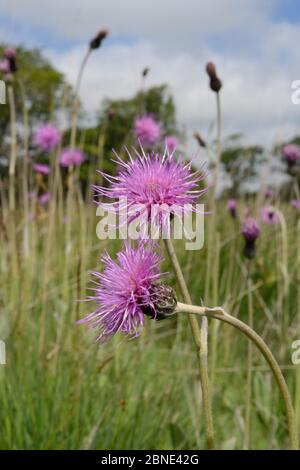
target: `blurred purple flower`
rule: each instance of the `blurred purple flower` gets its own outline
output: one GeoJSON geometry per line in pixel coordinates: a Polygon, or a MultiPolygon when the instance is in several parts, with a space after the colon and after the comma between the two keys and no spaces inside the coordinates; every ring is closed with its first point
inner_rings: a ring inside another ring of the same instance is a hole
{"type": "Polygon", "coordinates": [[[255,243],[260,233],[260,230],[257,221],[253,218],[249,217],[244,221],[241,232],[244,238],[246,243],[245,242],[244,254],[247,258],[252,259],[255,255],[255,243]]]}
{"type": "Polygon", "coordinates": [[[265,192],[264,194],[266,199],[270,199],[272,198],[274,194],[272,189],[270,188],[266,188],[265,192]]]}
{"type": "Polygon", "coordinates": [[[57,128],[50,124],[46,124],[41,126],[35,131],[34,138],[34,143],[41,151],[48,152],[52,151],[57,147],[61,140],[61,135],[57,128]]]}
{"type": "Polygon", "coordinates": [[[28,199],[34,199],[36,195],[36,192],[35,191],[31,191],[29,192],[28,193],[28,199]]]}
{"type": "Polygon", "coordinates": [[[28,221],[33,221],[35,217],[35,216],[34,212],[29,212],[28,215],[28,221]]]}
{"type": "Polygon", "coordinates": [[[179,141],[177,137],[175,136],[166,136],[165,139],[165,146],[168,150],[168,151],[172,152],[176,150],[176,149],[179,145],[179,141]]]}
{"type": "Polygon", "coordinates": [[[140,117],[136,118],[134,125],[134,129],[137,137],[142,145],[148,146],[152,146],[156,144],[160,140],[162,132],[162,128],[161,124],[156,121],[151,115],[145,115],[140,117]]]}
{"type": "Polygon", "coordinates": [[[8,47],[4,49],[4,56],[7,61],[8,65],[8,71],[5,71],[5,73],[13,73],[17,71],[16,55],[16,51],[14,48],[8,47]]]}
{"type": "Polygon", "coordinates": [[[0,73],[6,74],[10,73],[10,65],[8,60],[6,59],[4,59],[0,61],[0,73]]]}
{"type": "Polygon", "coordinates": [[[280,221],[279,213],[278,213],[277,209],[270,205],[268,206],[263,207],[261,211],[262,219],[265,224],[274,225],[278,224],[280,221]]]}
{"type": "Polygon", "coordinates": [[[159,255],[151,247],[140,243],[137,248],[130,247],[129,244],[125,244],[122,250],[117,255],[117,259],[115,262],[107,253],[101,258],[104,265],[104,269],[103,273],[95,272],[91,272],[95,279],[95,296],[89,296],[87,300],[95,300],[97,305],[95,310],[77,323],[90,323],[93,328],[99,328],[100,333],[96,339],[105,342],[118,332],[121,332],[128,336],[138,336],[144,324],[144,318],[145,310],[150,308],[155,316],[155,283],[160,280],[161,275],[159,266],[161,259],[159,255]]]}
{"type": "Polygon", "coordinates": [[[290,202],[291,206],[295,209],[300,210],[300,200],[298,199],[292,199],[290,202]]]}
{"type": "Polygon", "coordinates": [[[227,205],[227,207],[229,211],[232,218],[236,218],[237,214],[237,200],[235,199],[229,199],[227,205]]]}
{"type": "Polygon", "coordinates": [[[40,163],[37,163],[33,165],[33,168],[35,172],[45,175],[48,175],[50,172],[50,167],[49,165],[40,163]]]}
{"type": "Polygon", "coordinates": [[[135,150],[136,156],[135,160],[128,151],[129,161],[124,163],[117,154],[115,162],[122,168],[115,178],[100,171],[99,172],[110,184],[110,188],[94,186],[96,197],[103,197],[116,200],[111,203],[97,203],[108,210],[111,206],[118,211],[120,201],[124,200],[122,211],[126,212],[130,222],[138,218],[145,219],[145,223],[150,223],[160,230],[169,226],[170,215],[181,215],[188,211],[196,211],[195,205],[201,196],[207,192],[207,188],[197,189],[198,183],[204,179],[206,175],[203,165],[197,172],[191,172],[191,163],[185,163],[175,159],[174,154],[145,153],[140,154],[135,150]]]}
{"type": "Polygon", "coordinates": [[[282,155],[288,164],[289,167],[293,167],[297,162],[300,157],[300,151],[299,147],[293,144],[287,144],[289,145],[285,145],[282,150],[282,155]]]}
{"type": "Polygon", "coordinates": [[[64,149],[61,153],[59,157],[59,162],[62,167],[78,166],[83,163],[83,162],[85,158],[83,153],[78,149],[73,149],[69,148],[71,149],[64,149]]]}
{"type": "Polygon", "coordinates": [[[9,59],[9,60],[17,58],[16,57],[16,51],[15,49],[11,47],[8,47],[4,49],[4,54],[5,58],[9,59]]]}
{"type": "Polygon", "coordinates": [[[38,202],[42,205],[46,205],[50,200],[51,198],[51,194],[48,192],[41,194],[38,198],[38,202]]]}

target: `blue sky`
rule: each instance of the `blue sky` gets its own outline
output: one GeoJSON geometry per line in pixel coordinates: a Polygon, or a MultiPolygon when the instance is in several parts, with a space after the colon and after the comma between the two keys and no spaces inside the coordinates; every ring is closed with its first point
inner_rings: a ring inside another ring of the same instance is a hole
{"type": "Polygon", "coordinates": [[[224,121],[224,135],[234,132],[243,132],[247,141],[271,144],[299,133],[300,117],[300,107],[292,104],[290,98],[292,81],[300,78],[300,66],[298,46],[300,35],[300,6],[297,0],[188,0],[155,0],[149,1],[133,0],[66,0],[59,3],[48,0],[0,0],[0,40],[15,44],[21,43],[29,47],[39,46],[56,66],[64,72],[71,83],[75,82],[77,71],[88,41],[100,27],[110,28],[110,35],[101,50],[95,52],[87,67],[82,88],[82,98],[89,116],[93,116],[101,101],[106,96],[117,98],[134,95],[139,85],[139,72],[145,65],[151,68],[148,86],[167,81],[175,98],[178,114],[178,122],[190,137],[195,129],[207,135],[215,115],[215,101],[207,86],[207,78],[204,71],[207,60],[215,60],[224,85],[222,92],[222,102],[224,121]]]}

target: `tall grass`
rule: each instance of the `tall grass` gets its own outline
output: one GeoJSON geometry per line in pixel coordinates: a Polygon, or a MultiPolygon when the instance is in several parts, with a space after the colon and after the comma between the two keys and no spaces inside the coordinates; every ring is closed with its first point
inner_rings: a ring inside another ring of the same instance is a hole
{"type": "MultiPolygon", "coordinates": [[[[72,204],[71,225],[65,219],[66,207],[58,189],[49,206],[37,208],[35,218],[28,223],[29,256],[24,256],[24,213],[20,208],[11,213],[3,191],[1,204],[0,307],[0,330],[7,349],[7,365],[0,367],[0,398],[1,420],[0,448],[24,449],[83,448],[112,449],[205,448],[203,418],[197,406],[200,390],[196,372],[197,367],[184,318],[179,317],[165,322],[148,322],[140,339],[129,342],[117,337],[110,345],[100,346],[94,342],[94,335],[76,324],[76,320],[92,308],[89,304],[75,301],[84,298],[89,286],[88,269],[100,268],[99,259],[108,242],[97,240],[95,231],[97,220],[94,206],[83,202],[76,188],[72,204]],[[11,236],[12,219],[15,237],[11,236]]],[[[211,262],[213,250],[208,236],[203,250],[192,254],[184,250],[181,242],[175,243],[193,301],[197,303],[204,297],[207,272],[217,285],[216,300],[241,319],[247,321],[251,297],[254,329],[260,332],[278,359],[294,397],[299,427],[299,367],[291,365],[291,344],[299,335],[299,318],[297,300],[299,296],[299,231],[295,212],[286,205],[282,205],[286,225],[284,262],[289,282],[284,284],[278,258],[278,241],[265,230],[259,240],[257,258],[253,262],[251,280],[241,254],[242,249],[238,228],[228,217],[223,202],[218,202],[213,215],[218,232],[219,260],[217,264],[211,262]]],[[[232,332],[229,326],[219,324],[217,334],[209,327],[209,357],[213,353],[213,409],[216,443],[219,448],[241,448],[245,445],[247,396],[247,380],[249,376],[248,345],[246,340],[232,332]]],[[[261,358],[253,351],[252,361],[251,424],[251,448],[287,448],[288,444],[283,408],[269,371],[261,358]]],[[[110,242],[110,251],[118,248],[118,241],[110,242]]],[[[169,282],[175,286],[175,279],[169,274],[169,282]]],[[[164,269],[172,272],[166,260],[164,269]]]]}

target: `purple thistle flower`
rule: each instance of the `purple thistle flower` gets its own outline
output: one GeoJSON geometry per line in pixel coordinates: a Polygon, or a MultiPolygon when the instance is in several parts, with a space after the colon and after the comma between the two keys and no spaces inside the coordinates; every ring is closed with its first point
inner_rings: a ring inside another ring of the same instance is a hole
{"type": "Polygon", "coordinates": [[[46,192],[42,194],[38,197],[38,201],[41,205],[45,205],[50,201],[51,197],[51,194],[48,192],[46,192]]]}
{"type": "Polygon", "coordinates": [[[118,212],[127,213],[129,223],[139,218],[148,225],[148,221],[159,229],[169,227],[170,215],[180,215],[192,211],[196,212],[195,205],[200,197],[207,192],[208,187],[201,190],[197,189],[199,182],[205,178],[204,166],[196,172],[191,172],[191,163],[185,163],[175,159],[174,155],[166,152],[162,155],[154,152],[146,154],[142,148],[142,155],[135,150],[136,156],[135,160],[128,151],[129,161],[124,163],[117,154],[115,162],[122,168],[115,178],[99,171],[110,184],[110,188],[94,186],[96,197],[104,197],[116,200],[110,204],[98,202],[103,208],[108,209],[112,206],[118,212]]]}
{"type": "Polygon", "coordinates": [[[268,205],[268,206],[263,207],[261,211],[262,219],[265,224],[271,225],[275,225],[279,223],[280,221],[280,219],[278,211],[272,206],[268,205]]]}
{"type": "Polygon", "coordinates": [[[298,199],[292,199],[290,202],[291,205],[294,209],[299,210],[300,210],[300,200],[298,199]]]}
{"type": "Polygon", "coordinates": [[[270,188],[266,188],[264,195],[266,199],[270,199],[272,198],[274,194],[272,189],[270,188]]]}
{"type": "Polygon", "coordinates": [[[0,61],[0,73],[6,74],[10,73],[10,65],[8,60],[6,59],[4,59],[0,61]]]}
{"type": "Polygon", "coordinates": [[[229,199],[227,205],[227,207],[229,211],[232,218],[236,218],[237,214],[237,200],[235,199],[229,199]]]}
{"type": "Polygon", "coordinates": [[[35,217],[35,216],[34,212],[29,212],[28,215],[28,221],[33,221],[35,217]]]}
{"type": "Polygon", "coordinates": [[[4,72],[6,73],[13,73],[17,71],[16,55],[16,51],[14,48],[8,47],[4,49],[4,56],[7,61],[8,66],[9,70],[7,71],[4,72]]]}
{"type": "MultiPolygon", "coordinates": [[[[128,336],[138,336],[144,324],[144,314],[149,314],[156,319],[157,309],[160,300],[165,300],[165,288],[158,283],[162,275],[159,266],[162,259],[151,245],[140,243],[136,248],[130,247],[127,242],[117,256],[116,262],[106,253],[102,258],[104,269],[103,273],[91,272],[95,279],[94,295],[87,298],[87,300],[95,300],[97,305],[96,310],[77,323],[89,323],[92,327],[100,330],[97,340],[104,342],[120,331],[128,336]]],[[[173,294],[172,304],[174,309],[177,302],[173,294]]],[[[170,290],[167,297],[170,298],[170,290]]]]}
{"type": "Polygon", "coordinates": [[[135,119],[134,125],[134,129],[137,137],[141,144],[147,146],[152,146],[156,144],[160,140],[162,132],[162,128],[161,124],[156,121],[152,116],[148,115],[144,115],[135,119]]]}
{"type": "Polygon", "coordinates": [[[287,144],[289,145],[285,145],[282,150],[282,155],[288,164],[289,168],[292,168],[297,162],[300,157],[300,148],[293,144],[287,144]]]}
{"type": "Polygon", "coordinates": [[[172,152],[176,150],[176,149],[179,145],[179,141],[177,137],[175,136],[166,136],[165,139],[165,146],[168,150],[168,151],[172,152]]]}
{"type": "Polygon", "coordinates": [[[248,217],[244,222],[241,232],[245,240],[245,242],[244,255],[248,258],[252,259],[255,255],[255,243],[260,233],[260,230],[257,222],[254,218],[248,217]]]}
{"type": "Polygon", "coordinates": [[[28,192],[28,199],[31,200],[35,198],[36,197],[36,193],[35,191],[32,191],[28,192]]]}
{"type": "Polygon", "coordinates": [[[51,152],[57,147],[61,140],[61,135],[57,128],[50,124],[46,124],[39,127],[36,131],[34,135],[34,143],[41,151],[46,152],[51,152]]]}
{"type": "Polygon", "coordinates": [[[78,149],[74,149],[68,148],[70,149],[64,149],[61,153],[59,157],[59,162],[62,167],[78,166],[82,164],[85,158],[83,153],[78,149]]]}
{"type": "Polygon", "coordinates": [[[6,57],[9,61],[10,60],[16,59],[16,51],[15,49],[11,47],[8,47],[4,49],[4,53],[5,59],[6,57]]]}
{"type": "Polygon", "coordinates": [[[33,168],[35,172],[45,175],[48,175],[50,173],[50,169],[49,165],[45,164],[37,163],[33,165],[33,168]]]}

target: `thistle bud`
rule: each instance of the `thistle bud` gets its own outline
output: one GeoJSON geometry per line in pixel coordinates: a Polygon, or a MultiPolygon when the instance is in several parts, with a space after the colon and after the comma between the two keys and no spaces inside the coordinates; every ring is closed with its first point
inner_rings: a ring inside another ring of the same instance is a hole
{"type": "Polygon", "coordinates": [[[222,86],[222,82],[221,81],[217,75],[216,68],[215,64],[212,62],[208,62],[206,66],[206,71],[210,79],[210,87],[212,90],[213,91],[217,93],[219,92],[222,86]]]}
{"type": "Polygon", "coordinates": [[[206,143],[198,132],[194,132],[193,135],[193,136],[196,140],[198,142],[199,146],[204,148],[206,147],[206,143]]]}
{"type": "Polygon", "coordinates": [[[107,36],[109,32],[108,29],[103,29],[98,32],[98,33],[90,42],[90,49],[97,49],[101,46],[102,42],[107,36]]]}
{"type": "Polygon", "coordinates": [[[215,64],[212,62],[208,62],[206,66],[206,71],[209,76],[210,79],[216,78],[217,77],[215,64]]]}
{"type": "Polygon", "coordinates": [[[16,52],[14,48],[8,47],[4,49],[4,54],[5,60],[2,62],[6,61],[8,70],[7,73],[11,73],[12,74],[16,72],[17,71],[16,56],[16,52]]]}
{"type": "Polygon", "coordinates": [[[255,243],[260,233],[260,230],[258,225],[255,219],[251,218],[247,218],[242,228],[242,232],[241,232],[245,240],[245,244],[244,251],[243,253],[245,257],[251,259],[255,257],[256,251],[255,243]]]}
{"type": "Polygon", "coordinates": [[[174,314],[177,303],[176,295],[174,290],[169,286],[162,284],[157,284],[152,286],[151,291],[151,304],[145,305],[143,308],[143,313],[153,319],[158,320],[162,320],[174,314]]]}
{"type": "Polygon", "coordinates": [[[217,77],[216,77],[210,80],[210,86],[211,90],[217,93],[219,92],[222,87],[222,83],[220,79],[217,77]]]}
{"type": "Polygon", "coordinates": [[[145,78],[148,74],[150,69],[147,67],[145,67],[142,72],[142,77],[144,77],[145,78]]]}

